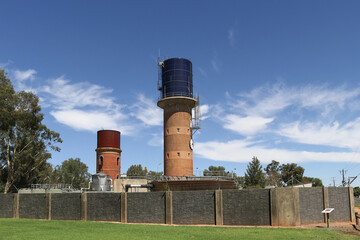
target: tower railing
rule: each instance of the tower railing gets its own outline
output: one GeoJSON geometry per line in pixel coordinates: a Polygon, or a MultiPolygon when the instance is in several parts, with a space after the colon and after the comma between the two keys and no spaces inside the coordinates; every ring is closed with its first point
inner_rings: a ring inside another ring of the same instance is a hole
{"type": "Polygon", "coordinates": [[[161,95],[160,95],[158,100],[159,100],[170,97],[183,97],[194,98],[192,93],[186,92],[175,92],[165,93],[165,95],[162,91],[161,95]]]}

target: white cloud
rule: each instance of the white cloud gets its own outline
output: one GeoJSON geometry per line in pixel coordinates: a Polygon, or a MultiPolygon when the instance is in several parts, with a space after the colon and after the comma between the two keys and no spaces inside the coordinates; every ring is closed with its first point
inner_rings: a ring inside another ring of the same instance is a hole
{"type": "Polygon", "coordinates": [[[134,111],[130,114],[134,117],[135,117],[140,120],[145,124],[149,126],[161,126],[162,124],[162,109],[160,109],[152,99],[146,97],[142,94],[139,94],[137,98],[137,102],[131,107],[134,111]]]}
{"type": "Polygon", "coordinates": [[[283,84],[276,84],[271,87],[267,86],[260,87],[253,90],[249,93],[244,93],[239,95],[240,99],[237,100],[234,107],[241,111],[242,114],[260,116],[271,116],[280,112],[289,107],[297,108],[301,111],[306,109],[309,110],[317,110],[323,117],[334,113],[334,110],[343,109],[345,105],[349,103],[349,101],[360,96],[360,88],[348,89],[342,86],[331,89],[325,86],[314,86],[310,85],[303,87],[287,87],[283,84]]]}
{"type": "Polygon", "coordinates": [[[106,129],[117,130],[121,131],[123,135],[128,135],[132,129],[132,127],[130,126],[119,125],[120,121],[119,116],[114,116],[109,114],[105,112],[91,111],[87,111],[81,110],[74,109],[70,110],[51,111],[50,113],[57,121],[61,123],[77,130],[85,130],[95,132],[101,129],[106,129]]]}
{"type": "MultiPolygon", "coordinates": [[[[158,126],[162,125],[162,110],[156,106],[154,100],[149,98],[142,94],[138,95],[135,103],[131,105],[119,104],[113,96],[113,90],[99,85],[86,82],[82,82],[74,83],[63,76],[54,79],[50,79],[39,87],[32,89],[26,80],[34,80],[36,71],[32,69],[24,71],[17,70],[12,72],[17,85],[20,90],[32,90],[38,95],[42,106],[49,109],[50,114],[60,123],[77,130],[96,132],[101,129],[112,129],[121,131],[123,135],[134,135],[142,128],[150,126],[158,126]]],[[[148,144],[154,145],[154,141],[148,144]]]]}
{"type": "Polygon", "coordinates": [[[262,161],[269,162],[273,159],[286,162],[292,161],[299,162],[313,161],[342,162],[353,161],[354,153],[358,151],[360,146],[360,139],[356,136],[360,135],[360,121],[359,114],[360,108],[353,108],[354,103],[360,100],[360,88],[354,87],[339,86],[331,88],[325,85],[321,86],[312,85],[293,87],[289,87],[281,83],[256,88],[248,93],[242,93],[237,96],[226,95],[227,104],[217,104],[211,106],[209,116],[215,119],[224,128],[243,136],[247,140],[232,140],[225,142],[219,140],[197,143],[195,153],[204,158],[221,161],[248,162],[252,156],[258,156],[262,161]],[[290,145],[298,147],[294,151],[279,148],[279,145],[284,146],[290,145]]]}
{"type": "Polygon", "coordinates": [[[243,135],[252,135],[261,131],[265,129],[267,124],[273,121],[275,119],[271,118],[265,118],[253,116],[241,117],[236,115],[230,114],[228,116],[227,114],[223,120],[224,122],[223,128],[231,130],[243,135]]]}
{"type": "Polygon", "coordinates": [[[317,145],[322,145],[355,149],[359,149],[360,145],[360,140],[358,136],[360,135],[360,118],[358,118],[353,121],[347,123],[341,126],[336,121],[331,124],[325,124],[320,122],[314,123],[303,123],[297,122],[291,123],[281,126],[277,133],[278,134],[286,137],[293,141],[301,143],[317,145]]]}
{"type": "Polygon", "coordinates": [[[18,70],[10,71],[10,73],[13,77],[14,82],[14,86],[15,86],[17,90],[22,90],[37,93],[37,91],[35,88],[28,86],[27,82],[28,80],[32,81],[35,79],[35,75],[37,72],[33,69],[29,69],[24,71],[18,70]]]}
{"type": "Polygon", "coordinates": [[[14,76],[16,81],[20,81],[21,82],[27,80],[33,80],[34,78],[34,76],[37,72],[33,69],[29,69],[25,71],[15,70],[14,72],[14,76]]]}
{"type": "Polygon", "coordinates": [[[8,60],[8,61],[4,63],[0,63],[0,68],[4,68],[8,66],[13,63],[11,60],[8,60]]]}
{"type": "Polygon", "coordinates": [[[118,111],[122,106],[114,102],[114,98],[110,96],[113,90],[111,89],[107,89],[101,86],[84,82],[77,83],[73,84],[62,76],[55,79],[50,80],[48,85],[43,86],[39,91],[50,95],[50,97],[46,99],[51,102],[55,108],[64,110],[69,109],[87,107],[99,107],[104,108],[110,110],[118,111]]]}
{"type": "MultiPolygon", "coordinates": [[[[205,120],[211,116],[207,115],[209,112],[211,107],[209,106],[211,105],[205,104],[204,105],[200,105],[200,118],[201,120],[205,120]]],[[[194,117],[194,112],[193,115],[194,117]]]]}
{"type": "Polygon", "coordinates": [[[208,142],[200,142],[195,144],[195,154],[203,158],[219,161],[223,161],[240,162],[245,163],[250,161],[253,156],[258,157],[261,162],[266,164],[271,162],[271,160],[275,160],[285,164],[290,161],[295,163],[308,162],[348,162],[353,161],[360,162],[360,159],[353,159],[353,152],[320,152],[298,151],[292,151],[284,149],[271,148],[266,148],[258,145],[254,147],[254,142],[249,142],[241,140],[231,140],[233,141],[223,142],[214,141],[208,142]]]}
{"type": "Polygon", "coordinates": [[[160,147],[163,146],[163,135],[159,133],[155,133],[150,136],[152,136],[148,142],[148,145],[156,147],[160,147]]]}
{"type": "MultiPolygon", "coordinates": [[[[58,122],[77,130],[82,130],[95,132],[101,129],[112,129],[121,131],[123,135],[130,135],[134,134],[138,131],[140,124],[129,119],[129,114],[125,104],[117,104],[115,98],[111,96],[113,89],[107,89],[102,86],[85,82],[73,83],[62,76],[58,78],[48,80],[48,84],[44,85],[36,89],[38,95],[39,95],[42,106],[50,109],[50,113],[58,122]]],[[[29,79],[33,74],[29,71],[25,71],[29,74],[18,75],[19,79],[29,79]]],[[[37,72],[32,70],[32,73],[37,72]]]]}

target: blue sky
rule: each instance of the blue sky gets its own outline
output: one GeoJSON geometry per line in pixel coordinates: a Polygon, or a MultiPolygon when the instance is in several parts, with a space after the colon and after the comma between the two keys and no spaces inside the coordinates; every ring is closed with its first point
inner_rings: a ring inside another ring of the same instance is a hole
{"type": "MultiPolygon", "coordinates": [[[[36,1],[3,1],[1,5],[0,26],[0,67],[5,68],[16,89],[34,91],[41,99],[42,110],[45,114],[45,124],[51,129],[60,133],[63,140],[61,153],[54,153],[50,162],[55,165],[71,157],[78,157],[88,165],[91,173],[95,173],[96,130],[115,129],[121,131],[122,173],[132,164],[141,164],[150,170],[159,171],[163,169],[162,136],[162,111],[156,105],[159,94],[156,88],[157,80],[157,58],[159,54],[166,57],[185,57],[193,62],[194,92],[199,94],[202,113],[202,129],[195,134],[194,171],[198,174],[210,165],[221,165],[243,176],[247,163],[256,155],[264,166],[274,159],[282,163],[296,163],[305,168],[305,175],[322,179],[325,185],[330,185],[333,176],[338,186],[341,181],[340,169],[347,169],[346,177],[360,174],[360,60],[359,1],[268,1],[36,1]]],[[[360,181],[356,180],[352,186],[358,186],[360,181]]]]}

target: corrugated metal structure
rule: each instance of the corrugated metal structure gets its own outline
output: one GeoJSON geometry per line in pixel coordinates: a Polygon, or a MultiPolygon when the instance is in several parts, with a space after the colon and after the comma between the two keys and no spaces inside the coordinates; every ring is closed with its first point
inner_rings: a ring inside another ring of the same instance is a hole
{"type": "Polygon", "coordinates": [[[92,175],[92,190],[95,191],[111,191],[112,180],[111,179],[109,175],[101,173],[96,174],[92,175]]]}
{"type": "Polygon", "coordinates": [[[193,98],[193,83],[192,68],[192,64],[189,60],[182,58],[171,58],[160,63],[161,69],[161,88],[159,89],[161,92],[161,98],[176,97],[186,97],[193,98]]]}

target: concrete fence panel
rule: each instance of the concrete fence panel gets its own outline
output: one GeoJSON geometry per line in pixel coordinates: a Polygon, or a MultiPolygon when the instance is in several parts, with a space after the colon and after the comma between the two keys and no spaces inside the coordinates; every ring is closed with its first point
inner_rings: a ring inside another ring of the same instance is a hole
{"type": "Polygon", "coordinates": [[[173,222],[175,224],[204,224],[215,225],[215,191],[189,191],[185,192],[172,192],[172,200],[173,222]]]}
{"type": "Polygon", "coordinates": [[[299,188],[300,204],[300,214],[301,224],[304,224],[319,223],[324,221],[324,217],[322,213],[320,212],[325,209],[323,194],[323,188],[321,187],[314,187],[312,188],[299,188]]]}
{"type": "Polygon", "coordinates": [[[127,221],[129,223],[158,223],[165,224],[165,216],[166,212],[165,207],[165,192],[156,192],[144,193],[138,192],[140,193],[127,193],[127,212],[128,216],[127,221]]]}
{"type": "Polygon", "coordinates": [[[86,193],[87,197],[87,220],[96,221],[116,221],[121,222],[121,193],[91,192],[86,193]]]}
{"type": "Polygon", "coordinates": [[[60,193],[53,193],[55,194],[51,194],[51,219],[56,220],[81,220],[81,194],[79,193],[68,193],[64,194],[60,193]]]}
{"type": "Polygon", "coordinates": [[[19,200],[19,218],[38,219],[47,219],[46,198],[46,194],[18,194],[19,200]]]}
{"type": "Polygon", "coordinates": [[[330,220],[333,221],[338,222],[351,221],[351,210],[349,196],[349,188],[335,187],[328,187],[328,191],[329,207],[331,208],[335,208],[333,212],[330,215],[330,220]]]}
{"type": "Polygon", "coordinates": [[[299,188],[278,188],[270,190],[271,206],[271,226],[300,226],[300,211],[299,200],[300,202],[299,195],[299,188]]]}
{"type": "Polygon", "coordinates": [[[241,191],[235,190],[223,190],[223,225],[270,225],[270,190],[266,189],[250,189],[241,191]]]}
{"type": "Polygon", "coordinates": [[[0,218],[13,218],[14,214],[14,198],[15,194],[0,194],[0,218]]]}

